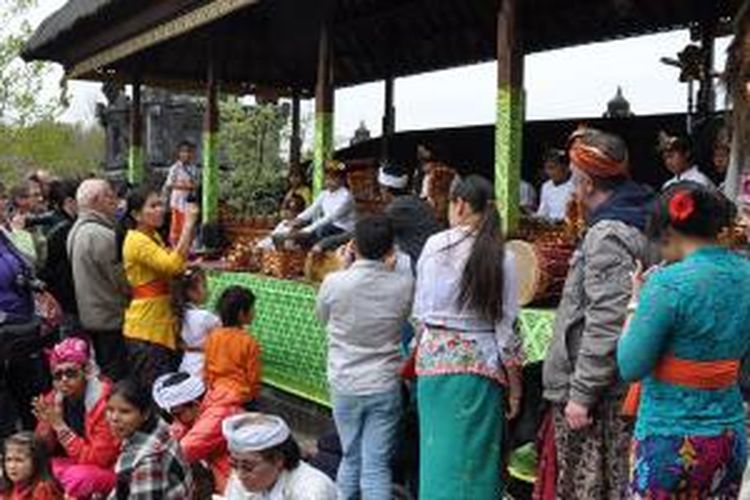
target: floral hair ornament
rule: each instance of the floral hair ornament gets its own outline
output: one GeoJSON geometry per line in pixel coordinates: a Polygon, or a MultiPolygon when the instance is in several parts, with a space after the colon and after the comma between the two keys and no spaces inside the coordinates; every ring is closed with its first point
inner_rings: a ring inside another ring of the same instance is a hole
{"type": "Polygon", "coordinates": [[[668,207],[669,217],[672,222],[680,223],[687,222],[695,211],[695,200],[689,191],[682,190],[674,194],[670,200],[668,207]]]}

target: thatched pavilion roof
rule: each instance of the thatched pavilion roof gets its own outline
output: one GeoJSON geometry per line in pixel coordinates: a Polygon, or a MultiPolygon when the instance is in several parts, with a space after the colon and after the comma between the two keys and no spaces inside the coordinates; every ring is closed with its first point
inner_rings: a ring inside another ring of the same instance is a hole
{"type": "MultiPolygon", "coordinates": [[[[26,60],[49,60],[61,63],[72,78],[99,80],[119,78],[126,82],[139,71],[145,83],[197,83],[204,79],[209,57],[213,51],[221,81],[240,87],[268,85],[284,89],[296,88],[311,94],[316,80],[317,48],[322,18],[331,19],[335,60],[335,83],[340,87],[382,79],[388,76],[404,76],[495,59],[498,0],[77,0],[72,0],[42,23],[22,53],[26,60]]],[[[741,0],[520,0],[524,11],[521,31],[527,53],[694,26],[698,20],[714,16],[726,27],[741,0]]],[[[591,68],[593,73],[607,68],[591,68]]]]}

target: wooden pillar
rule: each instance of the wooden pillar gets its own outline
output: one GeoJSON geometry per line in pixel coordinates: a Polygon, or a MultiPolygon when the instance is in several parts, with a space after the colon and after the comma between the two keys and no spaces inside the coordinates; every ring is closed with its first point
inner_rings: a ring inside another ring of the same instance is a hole
{"type": "Polygon", "coordinates": [[[385,90],[384,113],[382,124],[382,144],[381,159],[386,162],[390,156],[390,150],[389,148],[392,137],[395,132],[395,117],[394,94],[394,78],[390,75],[385,81],[385,90]]]}
{"type": "Polygon", "coordinates": [[[141,92],[142,88],[140,75],[133,78],[132,89],[132,95],[130,112],[129,116],[130,120],[130,141],[128,155],[128,181],[134,185],[139,185],[145,181],[145,168],[143,142],[143,124],[141,92]]]}
{"type": "Polygon", "coordinates": [[[202,175],[202,220],[204,224],[218,222],[218,210],[219,190],[218,179],[219,175],[218,150],[219,111],[218,106],[218,82],[216,76],[215,63],[213,55],[209,59],[206,90],[206,103],[204,115],[202,154],[203,158],[202,175]]]}
{"type": "Polygon", "coordinates": [[[715,12],[707,12],[705,16],[700,22],[700,27],[701,45],[703,52],[703,63],[704,73],[700,85],[698,100],[698,114],[701,118],[705,118],[716,110],[716,95],[713,75],[715,63],[715,42],[718,26],[718,21],[715,12]]]}
{"type": "Polygon", "coordinates": [[[292,132],[290,142],[290,163],[293,168],[298,168],[301,162],[301,150],[302,146],[301,129],[301,119],[300,96],[299,91],[295,89],[293,93],[292,102],[292,132]]]}
{"type": "Polygon", "coordinates": [[[319,43],[318,70],[316,92],[315,134],[314,157],[313,190],[316,196],[322,190],[324,178],[325,163],[333,158],[334,146],[334,110],[333,55],[332,41],[329,34],[329,27],[323,22],[319,43]]]}
{"type": "Polygon", "coordinates": [[[524,117],[523,90],[524,52],[520,37],[519,12],[521,0],[502,0],[498,14],[497,50],[498,68],[498,85],[495,146],[495,187],[498,206],[506,234],[517,230],[520,214],[520,187],[522,152],[522,137],[524,117]]]}

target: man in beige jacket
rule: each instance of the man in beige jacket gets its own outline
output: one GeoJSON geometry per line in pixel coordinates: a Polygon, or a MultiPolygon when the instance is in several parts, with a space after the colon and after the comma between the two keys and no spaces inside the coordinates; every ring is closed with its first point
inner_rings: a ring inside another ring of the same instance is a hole
{"type": "Polygon", "coordinates": [[[126,375],[125,355],[122,331],[124,311],[127,304],[127,286],[117,254],[117,246],[115,228],[115,216],[118,200],[110,184],[106,180],[88,179],[81,184],[76,194],[79,216],[68,235],[67,250],[71,265],[80,322],[91,339],[95,352],[96,361],[102,372],[113,380],[118,380],[126,375]]]}

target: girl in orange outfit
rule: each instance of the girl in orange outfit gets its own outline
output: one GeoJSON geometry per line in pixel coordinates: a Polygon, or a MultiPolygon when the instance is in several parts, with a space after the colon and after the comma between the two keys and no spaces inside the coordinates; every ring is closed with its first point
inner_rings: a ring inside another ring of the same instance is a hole
{"type": "Polygon", "coordinates": [[[253,322],[255,297],[250,290],[239,286],[227,288],[220,298],[218,308],[223,327],[215,329],[210,333],[205,345],[205,363],[204,368],[205,380],[209,391],[222,388],[239,396],[243,404],[249,404],[258,397],[260,391],[261,373],[261,347],[245,328],[253,322]]]}

